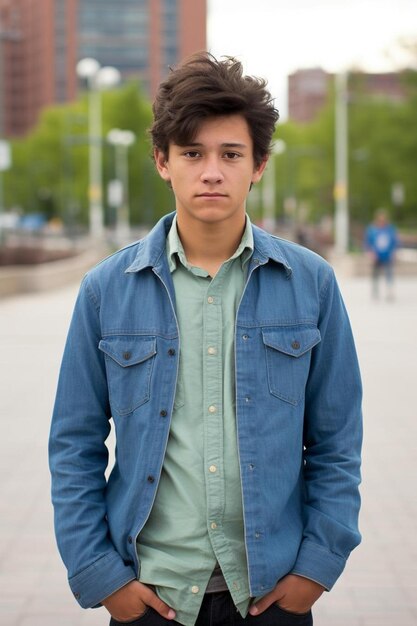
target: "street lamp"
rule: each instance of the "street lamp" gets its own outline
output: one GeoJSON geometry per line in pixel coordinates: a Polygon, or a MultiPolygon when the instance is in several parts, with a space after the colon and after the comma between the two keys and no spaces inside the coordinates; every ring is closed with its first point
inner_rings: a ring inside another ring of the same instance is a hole
{"type": "Polygon", "coordinates": [[[90,58],[83,58],[76,66],[77,75],[87,81],[89,98],[88,114],[89,138],[89,219],[90,235],[96,239],[102,239],[104,232],[104,217],[102,199],[102,149],[101,126],[101,91],[116,86],[120,81],[120,73],[115,67],[101,67],[97,60],[90,58]]]}
{"type": "Polygon", "coordinates": [[[130,233],[129,206],[128,162],[128,148],[135,142],[136,138],[135,134],[130,130],[111,129],[107,135],[107,142],[114,146],[115,152],[115,164],[116,180],[112,182],[112,187],[114,191],[114,204],[117,211],[116,230],[116,239],[119,244],[123,244],[128,241],[130,233]]]}
{"type": "Polygon", "coordinates": [[[268,163],[263,176],[262,196],[263,204],[263,209],[262,213],[263,217],[262,222],[263,228],[271,232],[274,232],[276,224],[275,215],[275,189],[276,185],[275,174],[275,156],[284,153],[287,147],[285,141],[279,139],[272,145],[272,152],[269,158],[268,163]]]}
{"type": "Polygon", "coordinates": [[[334,191],[335,201],[335,245],[336,253],[342,256],[348,252],[349,244],[349,215],[348,192],[348,75],[345,71],[336,75],[336,100],[335,123],[335,187],[334,191]]]}

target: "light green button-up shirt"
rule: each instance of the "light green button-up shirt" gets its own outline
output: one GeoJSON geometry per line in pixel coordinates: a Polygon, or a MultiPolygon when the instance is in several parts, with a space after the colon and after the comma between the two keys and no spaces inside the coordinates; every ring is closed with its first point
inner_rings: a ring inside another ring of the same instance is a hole
{"type": "Polygon", "coordinates": [[[245,230],[240,244],[234,255],[223,264],[213,280],[205,270],[189,265],[179,238],[175,218],[167,238],[167,255],[176,295],[176,310],[180,334],[180,368],[170,434],[160,482],[151,514],[138,539],[137,549],[141,564],[140,581],[154,585],[159,596],[177,612],[176,620],[187,626],[195,624],[207,585],[217,561],[233,598],[242,615],[246,615],[250,600],[244,534],[242,499],[235,414],[234,326],[237,308],[244,289],[247,265],[253,251],[253,238],[250,221],[247,216],[245,230]]]}

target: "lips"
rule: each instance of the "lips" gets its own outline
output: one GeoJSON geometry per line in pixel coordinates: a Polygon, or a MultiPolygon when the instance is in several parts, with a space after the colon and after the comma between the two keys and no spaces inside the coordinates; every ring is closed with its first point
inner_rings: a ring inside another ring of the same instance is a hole
{"type": "Polygon", "coordinates": [[[226,194],[216,193],[212,193],[204,192],[206,193],[198,194],[197,193],[197,197],[208,198],[221,198],[226,197],[226,194]]]}

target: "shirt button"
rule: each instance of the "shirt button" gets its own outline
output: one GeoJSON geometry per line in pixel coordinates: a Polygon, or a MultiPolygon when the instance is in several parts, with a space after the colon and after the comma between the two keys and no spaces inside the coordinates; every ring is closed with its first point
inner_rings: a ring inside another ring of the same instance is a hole
{"type": "Polygon", "coordinates": [[[210,405],[208,409],[209,412],[211,413],[215,413],[217,410],[216,406],[212,405],[210,405]]]}
{"type": "Polygon", "coordinates": [[[124,351],[123,356],[124,360],[129,360],[131,357],[131,352],[127,352],[129,351],[125,352],[124,351]]]}
{"type": "Polygon", "coordinates": [[[215,465],[211,465],[209,468],[210,473],[215,473],[217,471],[217,467],[215,465]]]}
{"type": "Polygon", "coordinates": [[[215,347],[209,347],[207,351],[208,351],[208,354],[213,355],[214,355],[218,352],[217,351],[215,347]]]}
{"type": "Polygon", "coordinates": [[[160,412],[160,416],[162,417],[166,417],[167,415],[167,411],[165,410],[161,410],[160,412]]]}
{"type": "Polygon", "coordinates": [[[174,356],[176,353],[175,349],[171,348],[169,349],[168,350],[168,355],[170,356],[174,356]]]}
{"type": "Polygon", "coordinates": [[[210,296],[208,296],[207,301],[210,304],[214,303],[214,297],[210,296]]]}
{"type": "Polygon", "coordinates": [[[191,587],[191,591],[193,594],[197,594],[199,591],[199,587],[196,585],[195,585],[191,587]]]}
{"type": "Polygon", "coordinates": [[[249,337],[247,334],[243,334],[245,335],[242,335],[242,339],[246,341],[247,339],[248,341],[249,337]]]}
{"type": "Polygon", "coordinates": [[[213,530],[217,529],[217,524],[214,522],[213,521],[210,525],[210,528],[213,530]]]}
{"type": "Polygon", "coordinates": [[[154,483],[155,481],[155,480],[154,476],[150,475],[147,477],[147,481],[150,483],[154,483]]]}
{"type": "Polygon", "coordinates": [[[300,347],[300,343],[297,341],[293,341],[291,345],[294,350],[298,350],[300,347]]]}

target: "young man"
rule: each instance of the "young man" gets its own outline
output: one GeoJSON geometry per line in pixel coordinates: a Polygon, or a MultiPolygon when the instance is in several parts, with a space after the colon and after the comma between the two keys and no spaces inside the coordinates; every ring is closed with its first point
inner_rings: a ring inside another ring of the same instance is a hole
{"type": "Polygon", "coordinates": [[[218,61],[209,54],[199,54],[176,69],[161,86],[155,102],[152,135],[156,168],[175,193],[176,213],[165,216],[145,238],[105,260],[85,276],[76,305],[63,360],[51,432],[50,453],[57,539],[74,595],[83,607],[105,606],[111,615],[111,623],[209,625],[252,623],[259,626],[312,624],[311,607],[325,589],[329,590],[343,570],[348,555],[361,539],[357,529],[361,415],[361,382],[349,321],[331,269],[323,259],[298,245],[276,238],[253,226],[244,210],[250,187],[261,179],[278,115],[263,81],[242,75],[242,65],[234,59],[218,61]],[[104,474],[108,459],[105,445],[113,417],[117,443],[115,464],[107,483],[104,474]]]}

